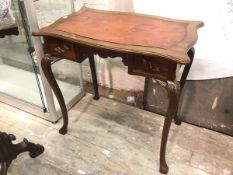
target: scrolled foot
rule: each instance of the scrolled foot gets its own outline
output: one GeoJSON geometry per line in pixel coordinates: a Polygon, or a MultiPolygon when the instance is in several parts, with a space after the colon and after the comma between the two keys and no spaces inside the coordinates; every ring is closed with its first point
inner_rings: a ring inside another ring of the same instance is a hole
{"type": "Polygon", "coordinates": [[[169,169],[166,163],[160,165],[160,170],[159,168],[160,173],[167,174],[169,169]]]}
{"type": "Polygon", "coordinates": [[[0,133],[0,154],[1,164],[0,175],[5,175],[7,174],[7,170],[13,160],[17,158],[18,155],[24,152],[29,152],[29,155],[32,157],[30,158],[34,158],[40,155],[44,151],[44,147],[41,145],[30,142],[26,139],[25,139],[21,142],[16,144],[12,143],[16,138],[14,135],[1,132],[0,133]]]}
{"type": "MultiPolygon", "coordinates": [[[[176,125],[181,125],[181,121],[177,115],[176,113],[175,117],[174,117],[174,122],[176,125]]],[[[177,113],[177,112],[176,112],[177,113]]]]}
{"type": "Polygon", "coordinates": [[[67,132],[67,127],[65,127],[63,126],[59,131],[60,134],[65,135],[67,132]]]}
{"type": "Polygon", "coordinates": [[[42,145],[38,144],[34,145],[36,146],[37,150],[33,152],[30,152],[29,154],[31,158],[35,158],[44,152],[44,147],[42,145]]]}
{"type": "Polygon", "coordinates": [[[100,96],[94,96],[93,99],[95,100],[99,100],[100,96]]]}
{"type": "Polygon", "coordinates": [[[179,119],[175,120],[174,124],[175,123],[177,125],[181,125],[181,122],[179,119]]]}
{"type": "Polygon", "coordinates": [[[17,150],[20,151],[17,154],[17,155],[22,152],[28,151],[31,158],[34,158],[38,156],[44,152],[44,148],[43,146],[39,144],[35,144],[31,142],[30,143],[27,139],[23,139],[23,141],[22,142],[18,144],[18,148],[21,148],[17,150]]]}

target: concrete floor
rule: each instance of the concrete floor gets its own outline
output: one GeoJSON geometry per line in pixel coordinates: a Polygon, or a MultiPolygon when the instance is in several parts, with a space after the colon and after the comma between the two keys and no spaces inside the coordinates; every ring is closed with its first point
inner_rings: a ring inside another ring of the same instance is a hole
{"type": "MultiPolygon", "coordinates": [[[[24,136],[30,141],[44,145],[46,151],[37,158],[32,159],[25,153],[20,155],[12,164],[9,169],[9,175],[80,175],[84,174],[93,175],[154,175],[158,174],[160,140],[163,123],[163,117],[149,112],[143,111],[134,107],[110,100],[102,97],[99,101],[92,101],[92,95],[88,94],[69,111],[70,122],[68,134],[64,136],[58,134],[58,129],[61,127],[62,121],[55,125],[36,117],[4,104],[0,102],[0,130],[17,135],[17,141],[21,141],[24,136]]],[[[181,127],[172,124],[168,145],[167,154],[167,160],[170,167],[169,175],[233,175],[233,138],[222,134],[193,126],[188,124],[182,123],[181,127]]]]}

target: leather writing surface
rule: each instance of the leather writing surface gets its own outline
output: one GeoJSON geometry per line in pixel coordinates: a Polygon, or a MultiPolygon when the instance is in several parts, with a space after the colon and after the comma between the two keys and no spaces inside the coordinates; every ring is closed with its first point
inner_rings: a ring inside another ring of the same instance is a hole
{"type": "Polygon", "coordinates": [[[123,53],[132,53],[155,57],[158,57],[176,62],[182,64],[187,64],[191,62],[187,54],[188,50],[195,44],[198,38],[196,30],[204,25],[204,23],[200,21],[189,21],[170,19],[156,16],[152,16],[132,13],[115,12],[96,10],[83,7],[80,11],[64,17],[58,20],[52,24],[39,30],[39,31],[33,33],[34,36],[47,36],[76,44],[80,44],[86,46],[90,46],[94,48],[103,49],[123,53]]]}
{"type": "Polygon", "coordinates": [[[161,48],[164,49],[168,49],[174,46],[183,40],[186,34],[187,23],[178,22],[145,16],[129,14],[121,13],[107,13],[87,10],[70,17],[57,25],[55,29],[62,31],[97,40],[104,41],[121,44],[161,48]]]}

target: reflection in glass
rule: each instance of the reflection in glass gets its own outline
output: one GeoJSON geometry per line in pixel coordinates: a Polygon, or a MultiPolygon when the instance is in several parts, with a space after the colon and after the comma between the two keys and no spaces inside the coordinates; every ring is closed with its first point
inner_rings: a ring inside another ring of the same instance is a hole
{"type": "MultiPolygon", "coordinates": [[[[63,94],[66,104],[67,104],[78,95],[80,94],[82,90],[80,76],[81,74],[80,69],[80,65],[77,63],[71,61],[65,60],[60,60],[52,65],[52,69],[57,81],[60,88],[63,94]]],[[[68,15],[72,13],[72,1],[66,0],[40,0],[34,2],[34,5],[38,22],[40,28],[47,26],[51,24],[61,17],[68,15]]],[[[55,97],[55,105],[56,109],[60,109],[57,101],[55,97]]]]}
{"type": "Polygon", "coordinates": [[[0,92],[14,97],[40,107],[45,110],[45,105],[41,89],[39,80],[38,67],[35,62],[31,54],[33,52],[33,48],[30,43],[30,37],[26,29],[25,13],[22,5],[20,1],[0,0],[6,5],[1,5],[0,24],[0,85],[0,92]]]}

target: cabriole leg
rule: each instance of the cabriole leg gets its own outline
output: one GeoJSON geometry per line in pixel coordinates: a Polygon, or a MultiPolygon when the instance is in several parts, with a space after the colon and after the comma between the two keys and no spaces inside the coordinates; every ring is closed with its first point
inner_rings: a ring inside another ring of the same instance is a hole
{"type": "Polygon", "coordinates": [[[166,173],[168,172],[168,167],[166,161],[166,151],[167,141],[171,124],[177,110],[179,99],[179,94],[180,86],[178,82],[174,82],[170,81],[165,82],[158,80],[156,80],[157,82],[167,90],[169,101],[167,112],[165,118],[162,134],[161,146],[160,149],[160,172],[165,174],[166,173]]]}
{"type": "Polygon", "coordinates": [[[146,110],[147,101],[146,100],[148,93],[148,88],[149,78],[147,77],[145,77],[144,90],[143,98],[142,107],[143,110],[146,110]]]}
{"type": "MultiPolygon", "coordinates": [[[[189,63],[191,64],[186,65],[182,74],[182,76],[180,82],[180,86],[181,90],[180,95],[181,93],[187,78],[189,72],[192,64],[193,62],[194,57],[195,53],[195,49],[193,48],[192,48],[188,51],[188,55],[189,57],[191,62],[189,63]]],[[[174,118],[175,124],[179,125],[181,124],[181,120],[178,118],[177,111],[176,114],[174,118]]],[[[178,107],[177,110],[178,112],[178,107]]]]}
{"type": "Polygon", "coordinates": [[[99,98],[98,85],[96,73],[96,69],[94,57],[92,54],[89,58],[90,67],[91,71],[93,84],[94,90],[94,98],[92,99],[98,100],[99,98]]]}
{"type": "Polygon", "coordinates": [[[55,95],[56,96],[61,109],[63,120],[63,125],[59,131],[59,133],[64,135],[65,134],[67,133],[68,123],[68,116],[66,107],[64,99],[60,89],[53,74],[51,67],[51,63],[55,60],[51,57],[46,56],[42,59],[41,64],[41,66],[45,75],[45,76],[53,91],[55,95]]]}

